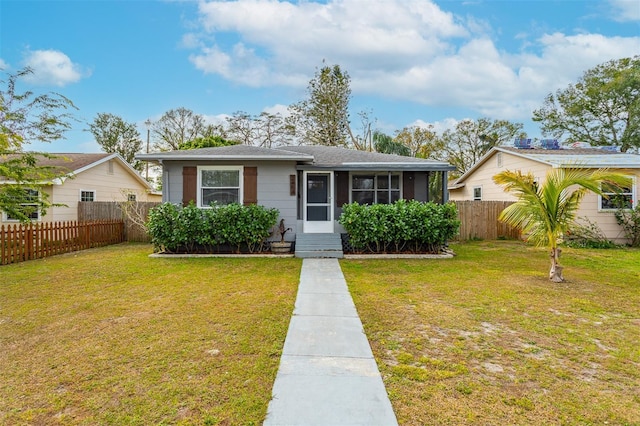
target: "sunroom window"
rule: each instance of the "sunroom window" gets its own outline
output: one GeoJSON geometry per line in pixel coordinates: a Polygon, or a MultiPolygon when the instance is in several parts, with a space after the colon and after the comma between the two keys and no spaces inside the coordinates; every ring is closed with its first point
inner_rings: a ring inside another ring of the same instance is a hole
{"type": "Polygon", "coordinates": [[[225,205],[233,203],[242,203],[241,195],[242,193],[242,181],[241,177],[242,171],[242,167],[216,166],[200,166],[198,169],[198,198],[197,202],[199,207],[211,207],[217,205],[225,205]]]}
{"type": "Polygon", "coordinates": [[[397,173],[374,173],[370,174],[356,174],[352,175],[352,192],[351,197],[352,201],[361,204],[387,204],[395,202],[400,199],[400,175],[397,173]]]}

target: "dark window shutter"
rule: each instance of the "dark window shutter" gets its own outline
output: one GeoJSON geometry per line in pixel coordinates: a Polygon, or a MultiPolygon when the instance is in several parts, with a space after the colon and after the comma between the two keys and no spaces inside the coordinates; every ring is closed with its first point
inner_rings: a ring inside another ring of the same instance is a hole
{"type": "Polygon", "coordinates": [[[406,200],[411,200],[415,198],[415,181],[414,172],[403,172],[403,198],[406,200]]]}
{"type": "Polygon", "coordinates": [[[243,203],[244,205],[257,204],[257,167],[244,167],[244,180],[243,182],[244,186],[243,203]]]}
{"type": "Polygon", "coordinates": [[[335,172],[336,188],[336,207],[340,208],[345,204],[349,204],[349,173],[345,171],[345,172],[335,172]]]}
{"type": "Polygon", "coordinates": [[[191,201],[196,202],[197,190],[197,167],[183,167],[183,201],[182,199],[183,205],[187,205],[191,201]]]}

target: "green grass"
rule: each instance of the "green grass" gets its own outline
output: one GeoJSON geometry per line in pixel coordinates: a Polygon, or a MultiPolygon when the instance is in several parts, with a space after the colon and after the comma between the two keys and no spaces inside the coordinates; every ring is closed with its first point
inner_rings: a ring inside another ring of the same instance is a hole
{"type": "Polygon", "coordinates": [[[260,424],[265,416],[295,298],[301,263],[298,259],[220,259],[150,259],[151,246],[125,244],[0,267],[0,424],[62,424],[66,425],[95,424],[133,425],[162,424],[243,425],[260,424]]]}
{"type": "Polygon", "coordinates": [[[609,250],[564,249],[562,261],[566,283],[554,284],[547,279],[549,264],[547,251],[510,240],[451,245],[458,256],[448,260],[342,260],[341,265],[379,366],[395,411],[401,425],[447,424],[518,425],[564,424],[569,425],[640,425],[640,251],[623,249],[609,250]]]}
{"type": "MultiPolygon", "coordinates": [[[[296,293],[301,263],[298,259],[214,259],[150,259],[151,246],[125,244],[0,267],[0,424],[229,425],[260,424],[264,419],[296,293]]],[[[629,425],[640,423],[640,250],[564,250],[562,261],[567,282],[555,285],[547,280],[548,258],[546,251],[511,241],[453,244],[457,257],[446,260],[348,260],[341,264],[401,425],[446,424],[542,424],[629,425]]]]}

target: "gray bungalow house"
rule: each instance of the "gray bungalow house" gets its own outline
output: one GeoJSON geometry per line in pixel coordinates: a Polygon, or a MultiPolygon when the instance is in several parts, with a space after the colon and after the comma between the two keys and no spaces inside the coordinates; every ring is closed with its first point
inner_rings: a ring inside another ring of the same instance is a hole
{"type": "Polygon", "coordinates": [[[277,208],[287,227],[291,227],[293,232],[287,234],[287,240],[295,239],[295,234],[341,233],[343,229],[337,222],[344,204],[356,201],[362,204],[389,203],[402,199],[412,199],[442,203],[447,201],[447,173],[456,168],[444,162],[325,146],[288,146],[276,148],[265,148],[243,145],[141,154],[135,158],[160,164],[163,170],[163,202],[186,204],[193,200],[200,208],[209,208],[212,202],[223,204],[234,202],[245,204],[257,203],[266,207],[277,208]]]}

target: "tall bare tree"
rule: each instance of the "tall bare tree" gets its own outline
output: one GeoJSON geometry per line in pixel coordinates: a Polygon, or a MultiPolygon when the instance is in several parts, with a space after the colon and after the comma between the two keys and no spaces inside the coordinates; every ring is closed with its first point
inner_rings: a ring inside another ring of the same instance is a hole
{"type": "Polygon", "coordinates": [[[184,107],[169,110],[157,121],[152,124],[152,131],[155,139],[154,148],[164,151],[171,150],[178,150],[182,143],[201,137],[206,137],[210,128],[205,122],[203,117],[184,107]]]}
{"type": "Polygon", "coordinates": [[[238,111],[226,118],[227,124],[226,131],[230,139],[246,145],[253,145],[257,138],[257,131],[254,125],[254,121],[251,115],[243,111],[238,111]]]}
{"type": "Polygon", "coordinates": [[[270,148],[277,146],[289,145],[291,142],[291,138],[285,126],[285,121],[280,113],[275,113],[277,114],[262,112],[259,116],[254,118],[256,138],[256,145],[270,148]]]}

